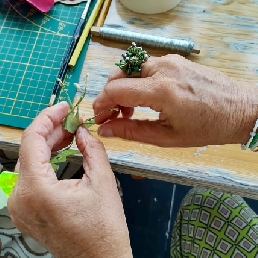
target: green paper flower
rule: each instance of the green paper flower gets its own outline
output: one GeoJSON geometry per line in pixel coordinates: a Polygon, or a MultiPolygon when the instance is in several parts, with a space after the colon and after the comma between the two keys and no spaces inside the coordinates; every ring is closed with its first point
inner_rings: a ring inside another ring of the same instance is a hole
{"type": "Polygon", "coordinates": [[[134,73],[138,73],[142,70],[141,69],[142,64],[148,60],[149,56],[146,51],[141,48],[143,47],[137,47],[136,43],[132,41],[132,45],[128,48],[126,53],[124,54],[122,54],[122,58],[120,61],[120,62],[115,63],[120,69],[127,73],[127,75],[131,75],[134,73]]]}

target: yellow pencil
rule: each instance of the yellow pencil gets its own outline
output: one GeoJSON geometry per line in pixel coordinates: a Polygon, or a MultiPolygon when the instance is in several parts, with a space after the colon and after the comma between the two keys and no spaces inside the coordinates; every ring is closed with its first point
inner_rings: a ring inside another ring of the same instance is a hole
{"type": "Polygon", "coordinates": [[[96,27],[102,27],[103,25],[107,14],[112,1],[113,0],[105,0],[97,22],[96,27]]]}
{"type": "Polygon", "coordinates": [[[88,36],[91,28],[92,27],[100,9],[104,1],[105,0],[98,0],[94,7],[82,33],[76,47],[70,60],[68,65],[70,66],[68,67],[73,67],[77,64],[76,63],[88,36]]]}

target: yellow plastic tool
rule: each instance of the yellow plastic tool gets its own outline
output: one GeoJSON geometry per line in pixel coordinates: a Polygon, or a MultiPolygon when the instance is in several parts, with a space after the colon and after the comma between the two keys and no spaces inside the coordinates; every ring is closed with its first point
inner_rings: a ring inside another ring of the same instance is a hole
{"type": "Polygon", "coordinates": [[[81,35],[76,47],[70,60],[68,66],[72,68],[75,66],[83,47],[89,34],[90,30],[93,25],[95,20],[102,5],[104,1],[105,0],[99,0],[95,5],[94,9],[93,9],[89,18],[81,35]]]}

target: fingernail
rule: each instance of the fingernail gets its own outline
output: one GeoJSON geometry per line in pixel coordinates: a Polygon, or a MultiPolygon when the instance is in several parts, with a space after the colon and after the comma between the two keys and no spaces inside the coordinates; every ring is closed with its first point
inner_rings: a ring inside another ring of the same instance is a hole
{"type": "Polygon", "coordinates": [[[100,128],[98,131],[99,136],[108,137],[113,137],[114,135],[112,129],[106,128],[100,128]]]}

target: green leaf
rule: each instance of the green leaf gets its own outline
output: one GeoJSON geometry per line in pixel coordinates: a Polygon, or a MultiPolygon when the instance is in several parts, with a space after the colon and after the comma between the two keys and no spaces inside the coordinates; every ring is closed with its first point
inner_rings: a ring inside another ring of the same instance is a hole
{"type": "Polygon", "coordinates": [[[64,162],[68,161],[67,160],[67,157],[77,154],[81,153],[80,152],[79,150],[70,149],[70,147],[68,148],[63,150],[58,154],[50,160],[50,162],[55,172],[58,170],[59,166],[58,164],[64,162]]]}
{"type": "Polygon", "coordinates": [[[63,124],[63,128],[70,132],[70,133],[74,133],[77,129],[80,124],[79,117],[79,106],[77,106],[76,110],[76,112],[74,108],[71,109],[68,114],[66,118],[64,119],[63,124]]]}
{"type": "Polygon", "coordinates": [[[57,172],[59,168],[59,164],[58,166],[57,164],[52,162],[51,160],[50,162],[51,164],[53,169],[54,169],[55,172],[57,172]]]}

